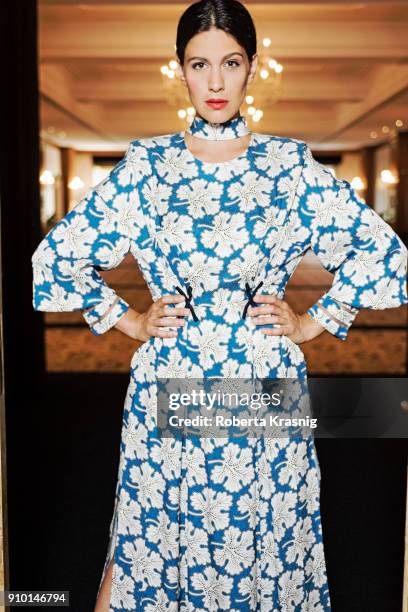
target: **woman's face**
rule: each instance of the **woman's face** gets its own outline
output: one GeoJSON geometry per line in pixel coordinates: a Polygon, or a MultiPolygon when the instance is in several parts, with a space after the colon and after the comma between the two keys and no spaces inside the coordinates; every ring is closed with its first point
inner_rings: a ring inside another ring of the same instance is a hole
{"type": "Polygon", "coordinates": [[[256,56],[249,62],[246,52],[233,37],[220,29],[212,28],[211,30],[199,33],[190,40],[185,49],[184,65],[178,68],[179,75],[186,84],[191,102],[199,116],[211,122],[223,122],[237,115],[239,109],[245,98],[247,85],[252,81],[255,75],[257,62],[256,56]],[[219,104],[210,104],[210,100],[222,100],[219,104]]]}

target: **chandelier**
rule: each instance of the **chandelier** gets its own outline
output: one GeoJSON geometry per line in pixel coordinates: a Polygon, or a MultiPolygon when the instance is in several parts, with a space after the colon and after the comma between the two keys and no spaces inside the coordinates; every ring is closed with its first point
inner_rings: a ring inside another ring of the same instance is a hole
{"type": "MultiPolygon", "coordinates": [[[[265,37],[262,42],[262,48],[258,55],[258,66],[254,79],[248,87],[244,105],[240,112],[250,121],[257,122],[263,117],[265,105],[276,103],[279,98],[281,90],[283,66],[271,56],[268,50],[271,45],[271,40],[265,37]]],[[[172,59],[160,68],[165,99],[170,105],[176,107],[178,117],[190,124],[195,116],[195,110],[191,105],[186,87],[177,75],[176,70],[178,63],[177,59],[172,59]]]]}

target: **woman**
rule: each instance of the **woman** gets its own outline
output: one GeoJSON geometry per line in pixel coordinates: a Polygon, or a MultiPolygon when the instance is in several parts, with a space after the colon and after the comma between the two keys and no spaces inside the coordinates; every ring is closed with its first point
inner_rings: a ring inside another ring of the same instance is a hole
{"type": "Polygon", "coordinates": [[[93,333],[99,335],[114,327],[145,344],[132,357],[130,382],[125,403],[115,507],[110,529],[110,542],[95,611],[150,610],[233,611],[330,610],[319,506],[320,471],[313,439],[263,438],[228,441],[218,438],[171,440],[158,436],[155,417],[156,377],[306,378],[306,363],[299,345],[327,330],[344,341],[359,308],[385,309],[405,304],[407,249],[392,229],[343,182],[314,160],[307,145],[298,140],[251,132],[239,110],[257,68],[255,28],[248,11],[236,0],[204,0],[189,6],[180,19],[177,35],[179,70],[197,115],[186,131],[132,141],[124,157],[104,181],[95,187],[47,234],[33,255],[35,309],[45,311],[81,310],[93,333]],[[294,312],[283,298],[287,282],[309,246],[334,276],[332,287],[302,315],[294,312]],[[129,251],[135,256],[155,302],[145,313],[139,313],[107,286],[97,270],[115,268],[129,251]]]}

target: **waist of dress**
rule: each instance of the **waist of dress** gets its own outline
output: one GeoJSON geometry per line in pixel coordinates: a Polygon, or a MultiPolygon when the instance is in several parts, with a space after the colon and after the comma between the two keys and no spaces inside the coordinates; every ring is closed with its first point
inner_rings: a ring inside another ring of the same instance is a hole
{"type": "Polygon", "coordinates": [[[255,285],[245,280],[245,286],[241,291],[241,288],[227,289],[223,287],[210,291],[208,290],[203,293],[196,295],[196,289],[190,282],[186,282],[184,287],[178,285],[174,288],[185,298],[185,306],[191,310],[194,320],[198,321],[199,319],[194,309],[196,307],[201,308],[207,308],[219,311],[226,308],[234,308],[243,307],[242,317],[246,318],[248,307],[253,306],[255,307],[262,304],[262,299],[256,302],[253,299],[257,293],[261,298],[263,294],[259,291],[264,283],[264,280],[255,285]]]}
{"type": "MultiPolygon", "coordinates": [[[[190,301],[187,299],[191,304],[198,307],[199,306],[204,308],[217,309],[225,307],[238,307],[243,306],[249,301],[249,297],[243,297],[239,299],[231,299],[217,296],[213,296],[213,302],[211,296],[206,295],[205,297],[197,296],[192,296],[190,301]]],[[[173,305],[176,307],[184,307],[182,302],[173,305]]],[[[275,293],[273,295],[280,299],[284,299],[280,296],[275,293]]],[[[258,293],[257,296],[262,297],[262,293],[258,293]]],[[[261,305],[262,301],[261,299],[258,304],[261,305]]]]}

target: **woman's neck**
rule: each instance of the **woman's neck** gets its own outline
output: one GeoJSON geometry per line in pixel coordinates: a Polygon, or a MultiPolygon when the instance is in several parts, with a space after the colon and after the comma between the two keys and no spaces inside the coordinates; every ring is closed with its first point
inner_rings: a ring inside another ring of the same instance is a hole
{"type": "Polygon", "coordinates": [[[198,139],[208,141],[227,141],[240,140],[251,133],[244,117],[238,112],[235,116],[223,122],[212,122],[198,115],[196,115],[191,123],[186,130],[186,132],[198,139]]]}

